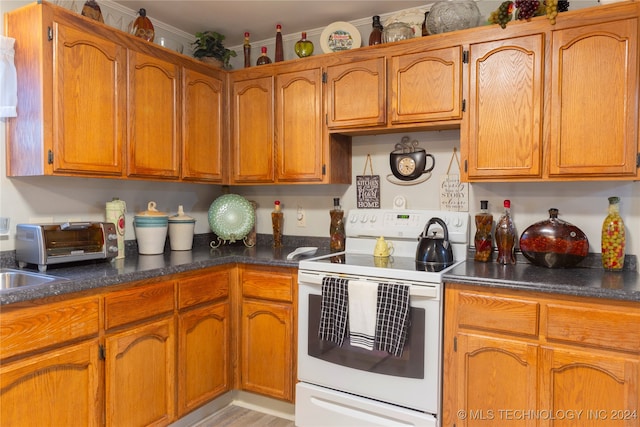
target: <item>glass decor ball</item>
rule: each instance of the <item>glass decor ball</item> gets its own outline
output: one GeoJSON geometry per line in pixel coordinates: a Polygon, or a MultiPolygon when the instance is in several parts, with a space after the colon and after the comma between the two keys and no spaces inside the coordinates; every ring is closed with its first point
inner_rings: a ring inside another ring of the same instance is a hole
{"type": "Polygon", "coordinates": [[[439,1],[433,4],[426,19],[426,24],[429,34],[435,34],[471,28],[479,25],[481,14],[474,0],[449,0],[447,1],[439,1]]]}

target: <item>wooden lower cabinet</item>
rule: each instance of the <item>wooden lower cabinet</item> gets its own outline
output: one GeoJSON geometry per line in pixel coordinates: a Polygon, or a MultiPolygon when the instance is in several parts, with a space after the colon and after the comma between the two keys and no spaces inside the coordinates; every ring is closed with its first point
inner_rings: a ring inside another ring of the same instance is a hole
{"type": "Polygon", "coordinates": [[[296,340],[295,309],[297,276],[294,269],[279,268],[247,267],[240,270],[242,297],[240,328],[240,383],[243,390],[254,392],[291,402],[294,400],[294,386],[296,379],[296,340]]]}
{"type": "Polygon", "coordinates": [[[640,422],[640,309],[636,303],[554,295],[531,292],[501,290],[446,283],[445,306],[443,404],[443,426],[554,426],[638,426],[640,422]]]}
{"type": "Polygon", "coordinates": [[[232,269],[222,268],[209,273],[178,281],[178,306],[180,310],[178,321],[178,418],[201,405],[231,389],[230,328],[229,291],[232,269]]]}
{"type": "Polygon", "coordinates": [[[105,375],[106,391],[106,426],[133,426],[166,425],[175,419],[175,343],[174,317],[167,318],[108,336],[105,343],[106,347],[105,375]]]}
{"type": "Polygon", "coordinates": [[[102,409],[100,395],[100,372],[98,350],[98,340],[92,340],[10,363],[3,363],[0,369],[0,426],[65,426],[92,427],[102,425],[102,409]]]}

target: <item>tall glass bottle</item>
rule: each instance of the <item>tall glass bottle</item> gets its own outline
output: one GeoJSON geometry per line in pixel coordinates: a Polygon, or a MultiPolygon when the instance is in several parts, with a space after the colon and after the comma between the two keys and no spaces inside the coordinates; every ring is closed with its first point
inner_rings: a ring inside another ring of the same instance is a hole
{"type": "Polygon", "coordinates": [[[331,223],[330,224],[330,251],[333,252],[345,251],[345,242],[344,213],[340,205],[339,198],[333,198],[334,207],[330,212],[331,223]]]}
{"type": "Polygon", "coordinates": [[[369,37],[369,46],[381,44],[382,42],[383,27],[380,21],[380,17],[376,14],[372,19],[372,30],[369,37]]]}
{"type": "Polygon", "coordinates": [[[495,237],[498,254],[496,261],[501,264],[516,264],[515,253],[515,243],[517,238],[516,233],[515,226],[512,219],[510,209],[510,200],[504,200],[504,212],[496,224],[495,237]]]}
{"type": "Polygon", "coordinates": [[[262,65],[269,64],[273,61],[267,56],[267,49],[264,45],[262,48],[261,46],[261,55],[258,59],[256,63],[256,65],[262,65]]]}
{"type": "Polygon", "coordinates": [[[488,201],[482,199],[481,204],[481,209],[479,213],[475,215],[476,232],[474,240],[475,246],[475,252],[474,259],[477,261],[486,262],[491,259],[493,242],[492,244],[492,234],[493,216],[488,211],[488,201]]]}
{"type": "Polygon", "coordinates": [[[276,200],[274,203],[274,209],[271,215],[272,216],[273,238],[273,247],[278,248],[282,247],[282,239],[283,217],[283,213],[281,210],[280,201],[276,200]]]}
{"type": "Polygon", "coordinates": [[[610,271],[620,271],[624,268],[625,247],[626,243],[624,223],[619,213],[619,197],[609,197],[608,214],[603,223],[602,228],[601,248],[603,269],[610,271]]]}
{"type": "Polygon", "coordinates": [[[244,67],[246,68],[251,67],[251,54],[250,33],[245,31],[244,36],[243,50],[244,52],[244,67]]]}
{"type": "Polygon", "coordinates": [[[275,62],[280,62],[284,60],[283,45],[283,39],[281,31],[282,28],[280,24],[277,24],[276,28],[275,51],[275,62]]]}

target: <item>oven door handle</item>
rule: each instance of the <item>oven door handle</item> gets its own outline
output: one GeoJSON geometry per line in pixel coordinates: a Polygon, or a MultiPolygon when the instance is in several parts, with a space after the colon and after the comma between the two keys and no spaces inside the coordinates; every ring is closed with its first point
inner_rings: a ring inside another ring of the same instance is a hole
{"type": "MultiPolygon", "coordinates": [[[[410,296],[422,298],[438,298],[438,287],[434,285],[424,284],[414,284],[410,282],[404,282],[392,281],[382,278],[374,280],[383,283],[396,283],[410,285],[410,296]]],[[[317,272],[299,271],[298,276],[298,280],[299,284],[307,284],[314,285],[319,288],[322,283],[322,279],[327,275],[317,272]]],[[[350,276],[340,274],[339,277],[346,279],[363,280],[362,278],[354,277],[348,277],[350,276]]]]}

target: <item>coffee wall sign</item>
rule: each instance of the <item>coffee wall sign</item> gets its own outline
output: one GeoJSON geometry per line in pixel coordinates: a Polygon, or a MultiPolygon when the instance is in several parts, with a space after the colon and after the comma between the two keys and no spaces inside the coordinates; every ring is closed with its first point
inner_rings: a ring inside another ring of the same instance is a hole
{"type": "Polygon", "coordinates": [[[469,199],[468,183],[464,183],[460,182],[459,170],[460,166],[457,155],[457,151],[455,147],[452,155],[446,175],[441,176],[440,183],[440,209],[446,211],[469,212],[469,199]],[[458,165],[458,174],[452,174],[451,169],[452,163],[455,158],[458,165]]]}
{"type": "Polygon", "coordinates": [[[357,208],[360,209],[380,209],[380,175],[373,175],[372,162],[371,157],[368,153],[365,164],[363,175],[357,175],[356,178],[357,200],[357,208]],[[367,166],[369,166],[370,171],[370,175],[366,175],[367,166]]]}

